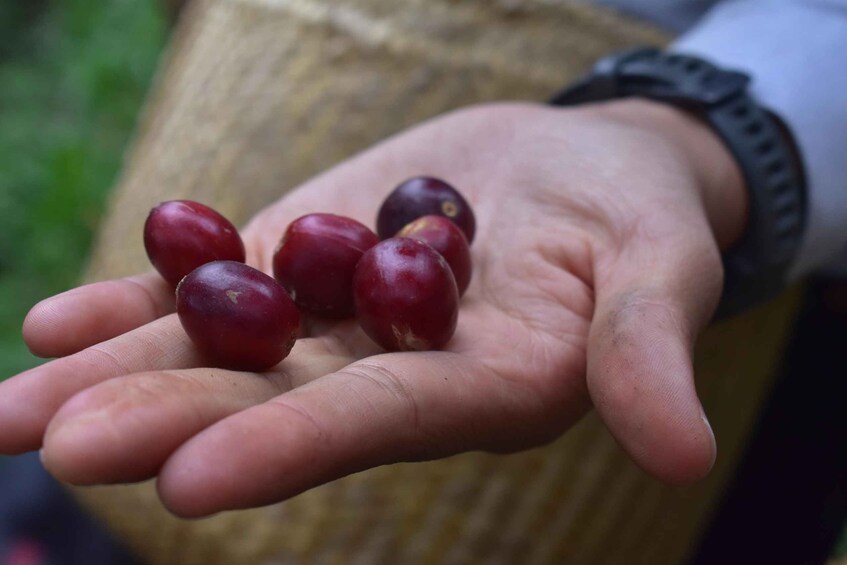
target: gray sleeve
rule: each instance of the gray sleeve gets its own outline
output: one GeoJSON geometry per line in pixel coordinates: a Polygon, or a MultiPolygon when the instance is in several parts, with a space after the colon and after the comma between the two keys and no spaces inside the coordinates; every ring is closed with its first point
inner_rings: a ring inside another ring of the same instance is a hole
{"type": "Polygon", "coordinates": [[[793,270],[795,277],[823,268],[838,269],[839,255],[847,260],[847,0],[728,0],[718,4],[674,44],[674,49],[702,56],[718,63],[747,71],[753,78],[752,90],[758,100],[782,117],[794,133],[806,167],[809,190],[809,205],[806,234],[793,270]]]}
{"type": "Polygon", "coordinates": [[[637,17],[651,22],[672,32],[681,33],[689,28],[706,13],[709,8],[718,3],[718,0],[594,0],[599,4],[637,17]]]}

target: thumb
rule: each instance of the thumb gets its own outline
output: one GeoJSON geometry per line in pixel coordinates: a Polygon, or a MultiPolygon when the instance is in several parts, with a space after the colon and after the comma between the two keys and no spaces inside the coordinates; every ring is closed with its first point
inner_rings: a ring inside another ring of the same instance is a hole
{"type": "Polygon", "coordinates": [[[596,409],[617,441],[638,465],[653,476],[670,483],[683,484],[701,479],[711,470],[716,454],[715,439],[695,390],[692,351],[696,337],[712,316],[721,293],[723,274],[719,252],[703,219],[657,238],[635,236],[613,254],[612,258],[596,269],[596,310],[589,337],[587,374],[589,391],[596,409]]]}

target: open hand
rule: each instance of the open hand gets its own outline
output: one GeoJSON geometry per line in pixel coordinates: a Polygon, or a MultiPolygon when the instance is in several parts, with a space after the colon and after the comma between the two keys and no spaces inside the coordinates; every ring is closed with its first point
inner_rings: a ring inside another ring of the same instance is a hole
{"type": "Polygon", "coordinates": [[[718,140],[694,119],[655,103],[631,101],[566,110],[527,104],[484,105],[448,114],[397,136],[311,180],[261,212],[242,231],[250,264],[270,274],[272,252],[289,221],[309,212],[333,212],[372,225],[382,199],[401,180],[423,174],[444,178],[458,188],[474,206],[479,227],[472,249],[475,273],[461,306],[457,332],[443,352],[384,353],[351,321],[310,323],[289,357],[265,374],[242,373],[209,368],[186,337],[173,313],[173,291],[154,273],[85,286],[44,301],[32,310],[24,326],[25,341],[36,354],[59,358],[0,384],[0,452],[17,453],[42,447],[46,467],[60,479],[77,484],[128,482],[157,477],[160,496],[171,512],[190,517],[275,502],[350,473],[392,462],[438,458],[472,449],[508,453],[554,440],[593,406],[634,461],[661,480],[677,483],[693,481],[707,474],[715,457],[714,439],[696,394],[692,364],[692,345],[718,303],[723,279],[719,252],[741,234],[745,212],[740,175],[718,140]]]}

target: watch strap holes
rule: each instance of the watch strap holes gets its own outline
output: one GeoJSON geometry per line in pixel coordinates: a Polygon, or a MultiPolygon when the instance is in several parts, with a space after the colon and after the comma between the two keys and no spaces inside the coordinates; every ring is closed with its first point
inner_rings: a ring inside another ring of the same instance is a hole
{"type": "Polygon", "coordinates": [[[776,198],[781,199],[787,194],[793,194],[791,189],[791,185],[786,181],[780,181],[771,188],[772,192],[777,195],[776,198]]]}
{"type": "Polygon", "coordinates": [[[766,140],[761,143],[756,147],[756,151],[762,156],[764,156],[771,152],[775,148],[774,144],[770,140],[766,140]]]}
{"type": "Polygon", "coordinates": [[[755,136],[759,135],[763,131],[763,126],[761,122],[756,121],[749,124],[745,127],[745,131],[748,135],[755,136]]]}
{"type": "Polygon", "coordinates": [[[740,104],[732,109],[732,114],[737,118],[744,119],[749,113],[749,108],[744,104],[740,104]]]}
{"type": "Polygon", "coordinates": [[[796,207],[796,203],[793,197],[788,197],[780,199],[775,202],[775,206],[778,213],[782,215],[787,215],[796,207]]]}
{"type": "Polygon", "coordinates": [[[766,170],[767,174],[772,176],[780,173],[783,169],[783,162],[779,160],[774,160],[766,165],[766,170]]]}
{"type": "Polygon", "coordinates": [[[693,74],[700,70],[702,66],[698,61],[690,60],[685,63],[684,70],[688,73],[693,74]]]}
{"type": "Polygon", "coordinates": [[[669,66],[676,66],[680,63],[681,63],[683,59],[680,56],[673,54],[666,56],[666,60],[669,66]]]}

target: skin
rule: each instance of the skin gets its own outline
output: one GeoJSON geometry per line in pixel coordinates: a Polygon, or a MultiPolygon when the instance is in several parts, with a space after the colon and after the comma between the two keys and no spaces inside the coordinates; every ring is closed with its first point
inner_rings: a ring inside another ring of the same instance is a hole
{"type": "Polygon", "coordinates": [[[718,139],[696,119],[669,107],[645,101],[622,101],[561,110],[530,104],[495,104],[464,109],[432,120],[391,139],[317,177],[259,213],[243,230],[248,263],[270,273],[273,250],[287,223],[308,212],[322,211],[348,215],[370,226],[384,194],[404,178],[426,173],[453,181],[475,206],[479,232],[473,247],[475,276],[462,302],[457,332],[444,351],[384,354],[350,321],[312,323],[289,357],[268,373],[254,374],[212,369],[195,353],[172,312],[173,295],[154,274],[84,286],[35,305],[24,325],[24,338],[35,354],[60,358],[0,384],[0,453],[12,454],[41,448],[45,466],[59,479],[79,485],[138,481],[156,476],[161,501],[178,516],[195,517],[279,501],[346,474],[391,462],[439,458],[471,449],[510,453],[556,439],[593,407],[622,447],[646,472],[674,485],[696,481],[708,474],[716,454],[715,441],[696,394],[691,349],[719,301],[722,279],[720,253],[743,233],[747,205],[741,175],[718,139]]]}

